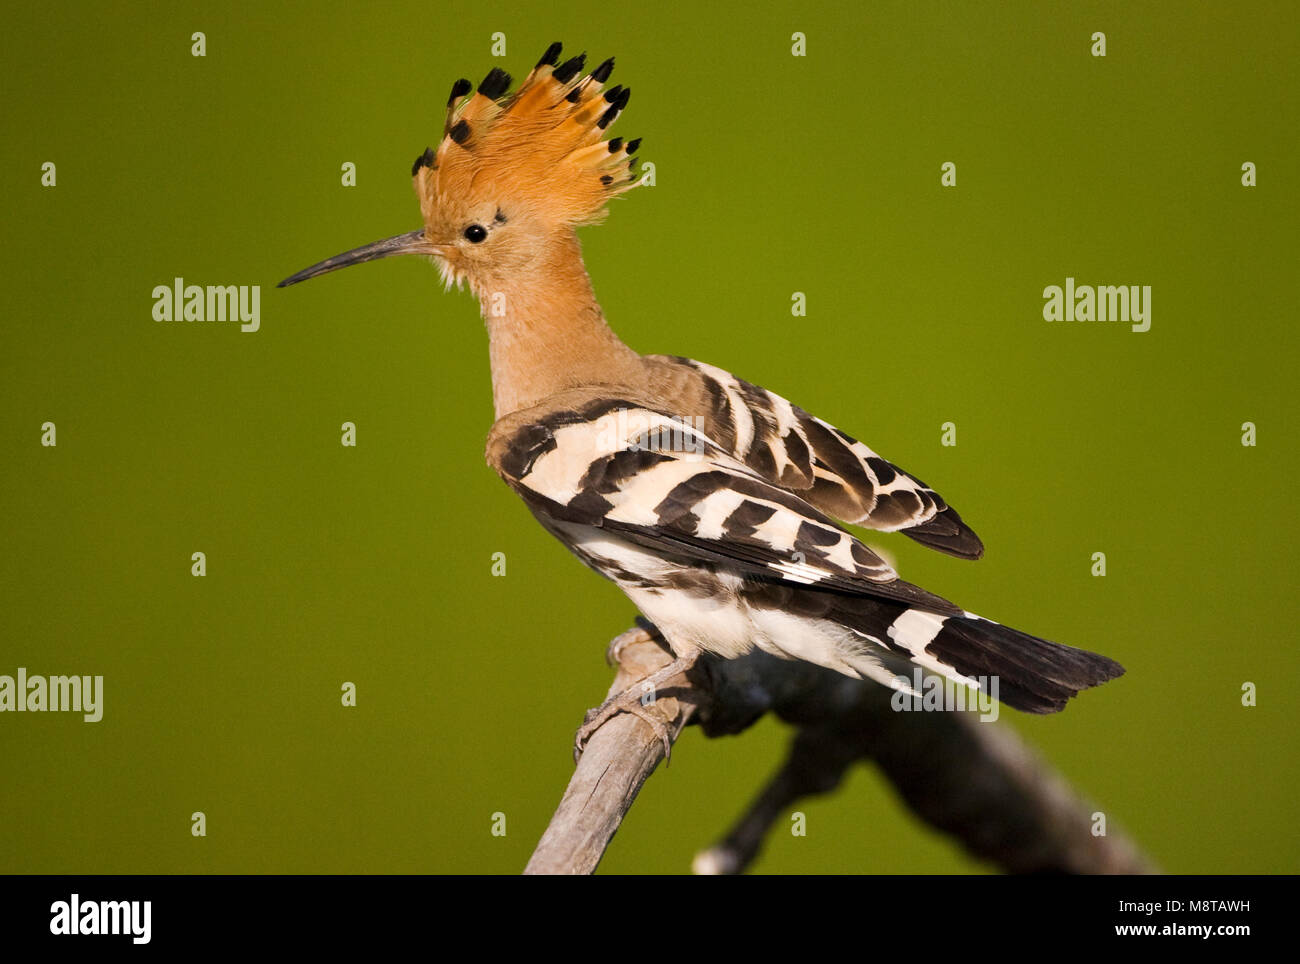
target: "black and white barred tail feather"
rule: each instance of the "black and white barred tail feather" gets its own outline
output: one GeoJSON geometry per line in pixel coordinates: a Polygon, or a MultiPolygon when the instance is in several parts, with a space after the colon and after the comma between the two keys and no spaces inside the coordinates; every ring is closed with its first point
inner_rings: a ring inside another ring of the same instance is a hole
{"type": "Polygon", "coordinates": [[[1104,657],[1052,643],[981,618],[902,580],[881,558],[797,495],[768,481],[707,436],[632,400],[578,393],[537,410],[502,419],[489,439],[489,462],[524,499],[545,526],[591,567],[616,582],[660,629],[676,651],[695,648],[732,657],[754,646],[890,685],[911,664],[969,686],[996,675],[1002,701],[1028,712],[1054,712],[1079,691],[1120,675],[1122,668],[1104,657]]]}
{"type": "Polygon", "coordinates": [[[884,616],[890,621],[884,626],[879,612],[861,612],[861,607],[840,605],[834,617],[857,631],[871,634],[893,652],[930,671],[962,683],[977,684],[987,691],[990,678],[998,681],[997,699],[1019,710],[1038,714],[1059,712],[1080,691],[1123,675],[1123,667],[1107,657],[1045,640],[969,613],[943,615],[915,608],[895,609],[884,616]]]}
{"type": "Polygon", "coordinates": [[[892,685],[909,663],[962,684],[988,689],[988,679],[998,678],[998,699],[1017,709],[1034,713],[1057,713],[1078,692],[1122,675],[1123,667],[1106,657],[1038,638],[966,612],[943,614],[864,595],[849,595],[799,587],[750,582],[740,593],[750,606],[778,610],[811,620],[827,620],[851,630],[853,637],[841,647],[841,658],[859,675],[892,685]]]}
{"type": "Polygon", "coordinates": [[[942,628],[925,648],[926,654],[968,676],[996,676],[999,681],[999,699],[1018,710],[1035,713],[1059,712],[1081,690],[1106,682],[1123,674],[1123,667],[1107,657],[1042,639],[979,617],[963,616],[945,619],[942,628]]]}

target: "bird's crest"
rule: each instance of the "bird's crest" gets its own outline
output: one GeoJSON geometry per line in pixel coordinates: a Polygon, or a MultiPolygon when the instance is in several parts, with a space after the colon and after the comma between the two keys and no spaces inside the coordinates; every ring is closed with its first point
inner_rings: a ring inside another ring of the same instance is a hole
{"type": "Polygon", "coordinates": [[[467,79],[455,82],[446,108],[444,135],[436,151],[430,147],[416,159],[412,172],[425,221],[432,222],[441,206],[471,198],[507,198],[542,218],[569,225],[596,223],[604,216],[607,200],[637,186],[640,175],[633,171],[640,139],[603,138],[629,101],[630,90],[620,86],[604,89],[613,68],[612,57],[584,76],[585,54],[560,62],[561,43],[553,43],[516,91],[508,93],[511,77],[499,68],[493,68],[475,90],[467,79]]]}

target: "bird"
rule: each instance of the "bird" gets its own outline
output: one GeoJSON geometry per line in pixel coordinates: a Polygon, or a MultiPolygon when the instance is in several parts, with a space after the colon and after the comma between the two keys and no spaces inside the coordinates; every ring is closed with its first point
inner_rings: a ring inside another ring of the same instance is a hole
{"type": "MultiPolygon", "coordinates": [[[[423,222],[420,228],[336,255],[284,279],[281,288],[351,265],[398,255],[428,256],[439,267],[446,290],[468,286],[479,301],[488,333],[494,414],[485,459],[546,529],[584,563],[622,589],[674,658],[646,681],[654,685],[690,669],[701,656],[731,660],[757,649],[899,690],[916,670],[993,693],[1003,703],[1032,714],[1056,713],[1081,691],[1122,675],[1123,667],[1105,656],[1043,639],[982,617],[901,578],[889,562],[845,527],[900,533],[924,546],[966,561],[981,558],[985,545],[936,490],[837,427],[776,394],[715,366],[675,355],[637,353],[615,334],[598,303],[583,260],[576,229],[603,221],[611,201],[641,185],[637,139],[608,135],[630,102],[630,88],[609,86],[613,57],[585,73],[586,53],[561,60],[562,45],[556,41],[512,93],[510,74],[495,66],[478,86],[457,79],[446,104],[442,139],[417,156],[411,172],[423,222]]],[[[576,739],[576,752],[603,721],[620,712],[638,712],[640,685],[590,712],[576,739]]]]}

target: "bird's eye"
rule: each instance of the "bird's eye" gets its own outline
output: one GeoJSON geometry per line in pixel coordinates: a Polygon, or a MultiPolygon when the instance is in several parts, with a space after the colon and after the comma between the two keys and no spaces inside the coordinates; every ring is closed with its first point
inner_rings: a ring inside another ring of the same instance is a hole
{"type": "Polygon", "coordinates": [[[488,232],[482,225],[477,224],[473,224],[465,228],[463,234],[466,239],[475,244],[480,243],[486,239],[488,232]]]}

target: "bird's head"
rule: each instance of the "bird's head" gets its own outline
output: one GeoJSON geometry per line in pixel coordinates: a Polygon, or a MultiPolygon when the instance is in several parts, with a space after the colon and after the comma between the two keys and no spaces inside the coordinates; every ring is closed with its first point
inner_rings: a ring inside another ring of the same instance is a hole
{"type": "Polygon", "coordinates": [[[640,140],[605,139],[606,133],[628,102],[630,91],[620,86],[604,88],[614,66],[611,58],[583,76],[584,54],[560,62],[561,44],[553,43],[515,93],[509,93],[510,75],[494,67],[476,88],[467,80],[456,81],[447,104],[443,137],[436,150],[428,147],[414,162],[412,173],[424,223],[422,228],[337,255],[281,281],[281,288],[348,265],[401,254],[433,256],[448,286],[468,281],[478,293],[491,290],[498,280],[542,264],[555,239],[571,235],[575,227],[602,219],[608,201],[637,185],[639,175],[633,171],[640,140]]]}

